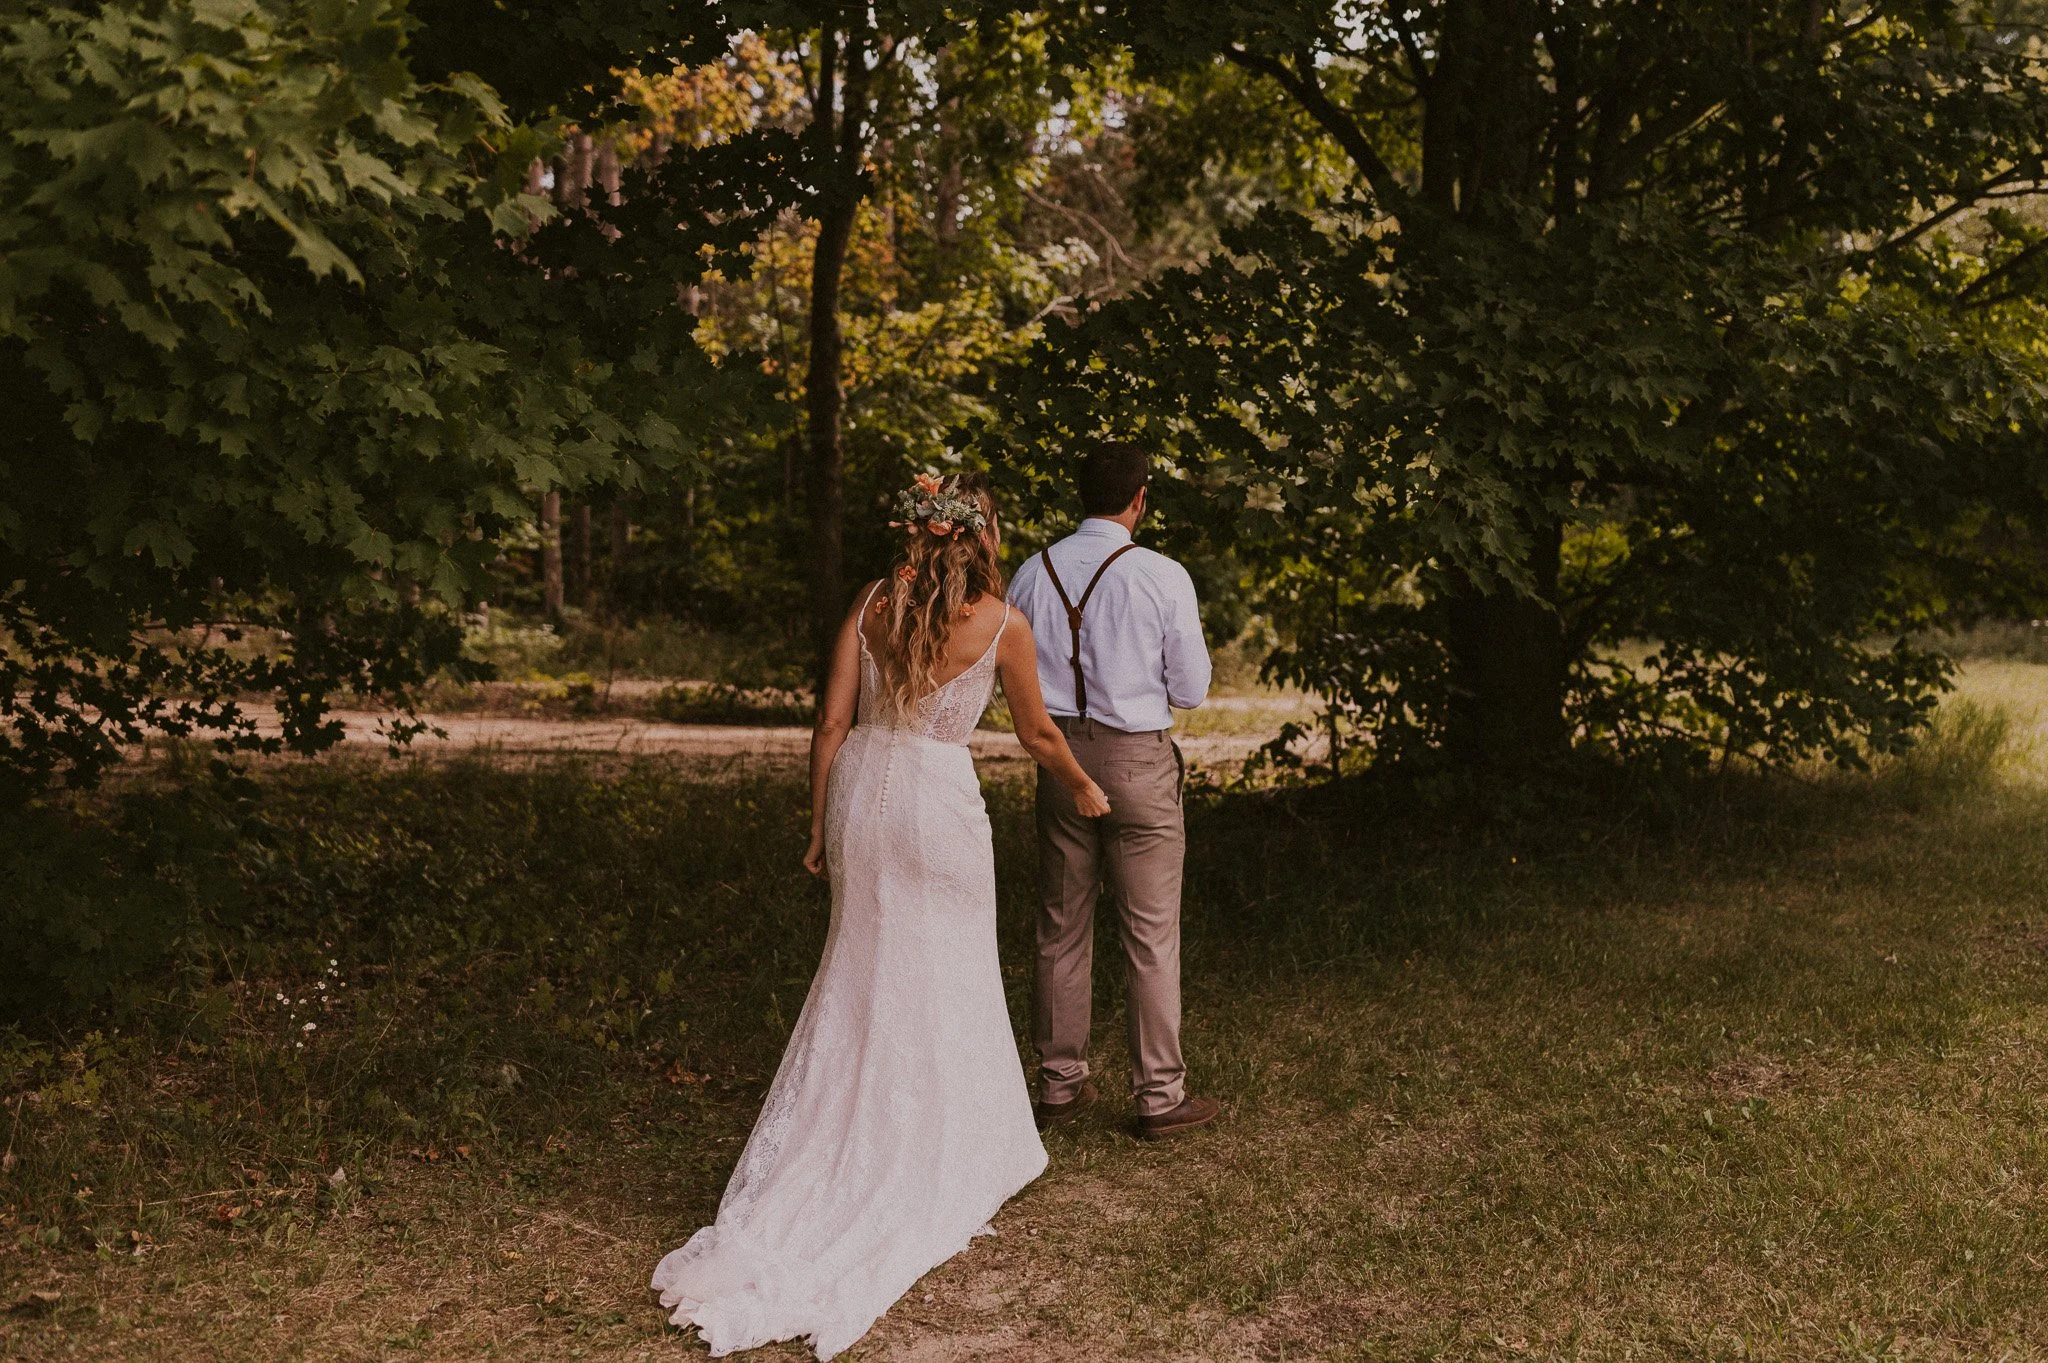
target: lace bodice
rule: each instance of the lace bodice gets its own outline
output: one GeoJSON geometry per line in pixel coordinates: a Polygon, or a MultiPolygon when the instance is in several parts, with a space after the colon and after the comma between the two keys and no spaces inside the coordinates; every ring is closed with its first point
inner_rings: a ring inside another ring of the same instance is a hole
{"type": "Polygon", "coordinates": [[[1009,608],[1004,605],[1004,619],[983,654],[975,663],[917,703],[914,714],[907,714],[883,680],[879,663],[868,644],[865,629],[859,629],[861,677],[857,714],[858,724],[905,730],[942,743],[966,746],[992,696],[996,678],[998,644],[1008,623],[1009,608]]]}

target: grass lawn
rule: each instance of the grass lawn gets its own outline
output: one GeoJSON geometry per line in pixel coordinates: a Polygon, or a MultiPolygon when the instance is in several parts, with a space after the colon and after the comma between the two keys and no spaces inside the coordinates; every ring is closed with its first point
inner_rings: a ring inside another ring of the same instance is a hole
{"type": "MultiPolygon", "coordinates": [[[[1871,778],[1715,779],[1625,797],[1580,786],[1472,803],[1368,788],[1231,798],[1191,810],[1186,1039],[1195,1085],[1230,1107],[1216,1131],[1154,1148],[1127,1136],[1117,971],[1099,970],[1100,1113],[1049,1140],[1053,1165],[967,1253],[928,1277],[849,1359],[2047,1358],[2048,1335],[2048,774],[1961,706],[1923,753],[1871,778]]],[[[117,999],[52,1042],[0,1041],[0,1307],[0,1358],[42,1360],[622,1359],[703,1357],[644,1294],[652,1263],[710,1217],[803,996],[825,928],[824,894],[800,872],[802,787],[789,767],[600,763],[386,765],[359,760],[273,770],[256,806],[146,785],[43,826],[37,886],[146,842],[152,881],[204,915],[117,999]],[[232,841],[176,830],[232,826],[232,841]]],[[[1033,887],[1027,790],[1015,772],[992,777],[1006,975],[1023,1034],[1033,887]]],[[[2024,749],[2048,668],[1977,668],[1965,693],[2009,710],[2024,749]]]]}

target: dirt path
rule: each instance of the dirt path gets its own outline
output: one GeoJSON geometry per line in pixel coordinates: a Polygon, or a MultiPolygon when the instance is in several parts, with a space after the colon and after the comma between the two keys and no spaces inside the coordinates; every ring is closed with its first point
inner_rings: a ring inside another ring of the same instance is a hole
{"type": "MultiPolygon", "coordinates": [[[[669,754],[709,758],[738,757],[802,757],[808,750],[810,729],[801,727],[760,727],[671,723],[624,717],[569,719],[494,715],[428,715],[421,716],[441,732],[420,735],[410,746],[411,752],[431,757],[465,755],[481,752],[583,752],[633,756],[669,754]]],[[[1213,768],[1239,763],[1264,740],[1256,734],[1181,738],[1180,744],[1189,762],[1213,768]]],[[[383,746],[387,725],[396,716],[377,711],[337,711],[331,716],[345,725],[348,746],[383,746]]],[[[970,746],[978,760],[1025,761],[1029,759],[1013,734],[984,730],[975,732],[970,746]]],[[[273,719],[261,724],[267,734],[278,731],[273,719]]]]}

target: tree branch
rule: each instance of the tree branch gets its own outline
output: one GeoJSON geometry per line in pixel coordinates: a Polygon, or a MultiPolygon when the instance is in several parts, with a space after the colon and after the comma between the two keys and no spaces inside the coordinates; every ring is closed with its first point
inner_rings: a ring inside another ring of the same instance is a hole
{"type": "Polygon", "coordinates": [[[1957,295],[1954,301],[1958,306],[1979,308],[1993,306],[2022,296],[2024,289],[2007,290],[1989,297],[1977,297],[1985,287],[1994,281],[2009,276],[2021,266],[2040,257],[2048,248],[2048,236],[2033,242],[1974,280],[1957,295]]]}
{"type": "Polygon", "coordinates": [[[1135,272],[1136,267],[1113,230],[1094,216],[1045,196],[1027,186],[1023,189],[1025,196],[1032,202],[1067,219],[1069,223],[1085,229],[1090,228],[1102,235],[1105,251],[1101,257],[1109,285],[1112,289],[1117,286],[1116,263],[1120,261],[1135,272]]]}
{"type": "Polygon", "coordinates": [[[1627,137],[1631,118],[1629,110],[1655,67],[1655,58],[1644,56],[1641,36],[1632,29],[1624,32],[1608,64],[1607,78],[1589,83],[1585,120],[1592,128],[1585,166],[1588,202],[1604,201],[1620,193],[1622,172],[1616,158],[1627,137]]]}
{"type": "Polygon", "coordinates": [[[837,123],[839,99],[837,69],[839,50],[839,36],[835,27],[822,26],[819,32],[818,79],[812,103],[811,133],[816,143],[815,153],[821,178],[831,174],[831,154],[838,137],[837,123]]]}
{"type": "Polygon", "coordinates": [[[1697,95],[1679,103],[1655,118],[1644,121],[1635,135],[1612,147],[1601,177],[1603,194],[1620,192],[1629,176],[1655,151],[1682,136],[1711,116],[1721,103],[1719,99],[1697,95]]]}
{"type": "Polygon", "coordinates": [[[1430,89],[1432,74],[1424,58],[1418,39],[1409,23],[1405,10],[1397,4],[1389,7],[1389,16],[1407,59],[1415,86],[1426,96],[1430,89]]]}
{"type": "Polygon", "coordinates": [[[1579,134],[1582,122],[1580,107],[1579,34],[1570,25],[1562,25],[1549,39],[1553,55],[1555,98],[1547,151],[1552,173],[1552,217],[1561,224],[1575,211],[1578,201],[1579,134]]]}
{"type": "Polygon", "coordinates": [[[1313,74],[1313,57],[1305,48],[1296,50],[1296,64],[1300,72],[1293,71],[1275,57],[1232,46],[1224,49],[1224,56],[1236,65],[1275,80],[1340,144],[1364,178],[1383,210],[1396,213],[1410,198],[1360,126],[1331,100],[1313,74]]]}
{"type": "Polygon", "coordinates": [[[1908,245],[1944,223],[1965,212],[1987,197],[1996,197],[1990,192],[2001,187],[2025,181],[2027,177],[2021,168],[2014,167],[1983,181],[1967,192],[1958,192],[1950,205],[1875,247],[1867,255],[1873,255],[1908,245]]]}
{"type": "Polygon", "coordinates": [[[838,134],[838,169],[847,181],[847,194],[857,197],[857,180],[861,172],[866,144],[866,125],[870,111],[869,98],[871,72],[867,62],[868,45],[873,32],[864,26],[849,33],[844,59],[843,97],[838,134]]]}
{"type": "MultiPolygon", "coordinates": [[[[821,90],[823,83],[821,79],[813,76],[811,64],[805,63],[800,45],[794,53],[795,62],[814,121],[821,106],[821,90]]],[[[836,41],[834,33],[828,28],[821,27],[819,31],[817,59],[820,76],[829,69],[830,60],[825,51],[827,45],[836,41]]]]}

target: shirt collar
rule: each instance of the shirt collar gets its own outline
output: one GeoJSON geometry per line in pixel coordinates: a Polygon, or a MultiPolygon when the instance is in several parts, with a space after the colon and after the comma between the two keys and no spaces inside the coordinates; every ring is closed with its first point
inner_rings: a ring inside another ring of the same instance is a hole
{"type": "Polygon", "coordinates": [[[1131,542],[1133,535],[1119,522],[1105,518],[1090,517],[1083,520],[1075,533],[1095,538],[1109,539],[1119,543],[1131,542]]]}

